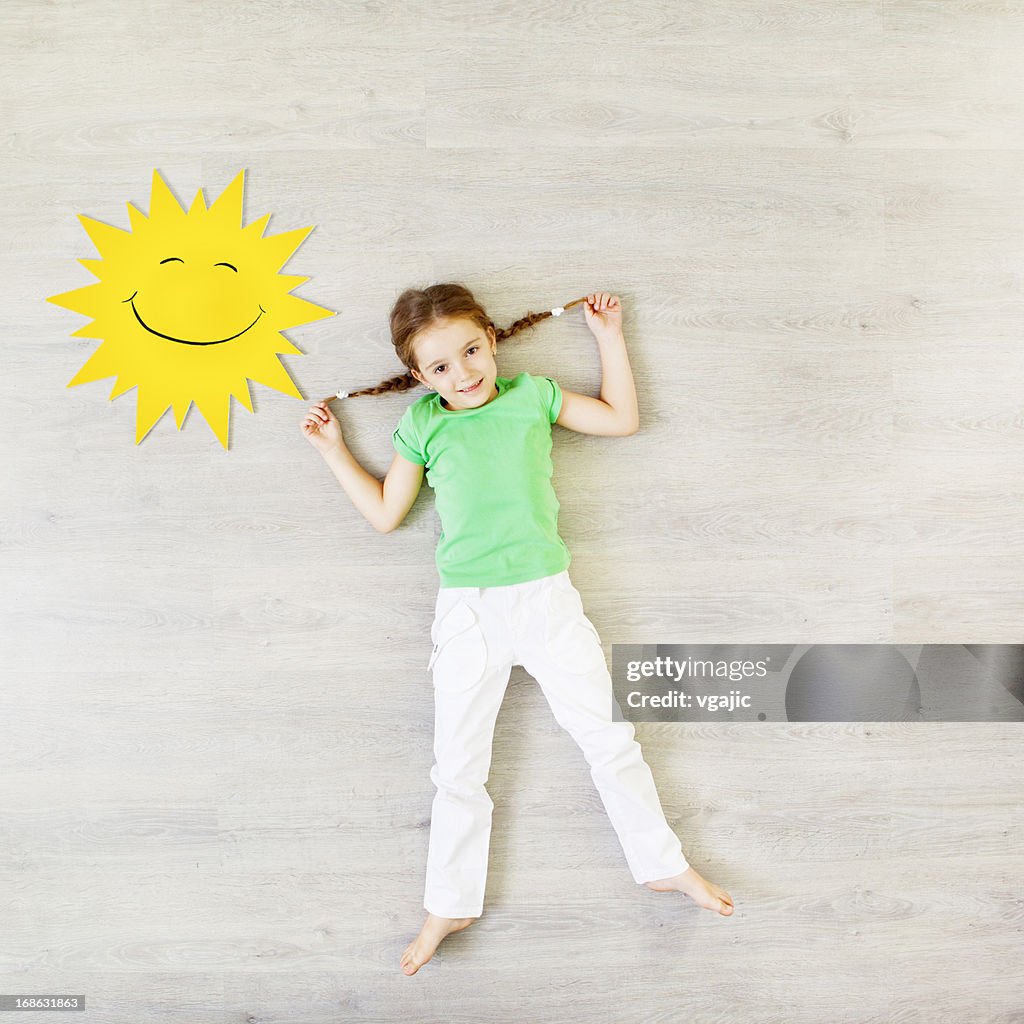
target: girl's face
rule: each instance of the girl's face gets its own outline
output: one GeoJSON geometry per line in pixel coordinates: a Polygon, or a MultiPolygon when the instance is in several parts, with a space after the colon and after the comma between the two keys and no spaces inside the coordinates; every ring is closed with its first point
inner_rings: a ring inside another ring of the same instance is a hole
{"type": "Polygon", "coordinates": [[[494,357],[496,353],[496,338],[492,328],[482,329],[466,318],[438,322],[432,327],[421,332],[414,340],[415,361],[422,371],[413,371],[415,378],[438,392],[446,408],[455,411],[479,407],[492,401],[498,394],[496,386],[497,369],[494,357]]]}

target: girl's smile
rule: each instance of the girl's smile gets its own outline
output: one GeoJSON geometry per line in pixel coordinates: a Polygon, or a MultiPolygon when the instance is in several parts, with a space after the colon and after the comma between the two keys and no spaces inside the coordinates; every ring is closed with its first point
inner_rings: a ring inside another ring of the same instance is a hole
{"type": "Polygon", "coordinates": [[[486,374],[478,379],[474,384],[464,388],[457,388],[451,393],[439,386],[435,388],[441,397],[442,406],[451,411],[458,411],[462,409],[478,408],[488,403],[498,396],[498,391],[495,383],[496,373],[496,367],[493,375],[486,374]],[[489,395],[487,392],[489,385],[489,395]]]}

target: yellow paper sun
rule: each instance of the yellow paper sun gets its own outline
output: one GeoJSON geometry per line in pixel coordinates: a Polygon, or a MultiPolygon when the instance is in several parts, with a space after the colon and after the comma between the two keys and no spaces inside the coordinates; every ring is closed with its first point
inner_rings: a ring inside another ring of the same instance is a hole
{"type": "Polygon", "coordinates": [[[200,189],[187,214],[154,169],[149,217],[129,203],[130,232],[79,214],[79,219],[103,258],[79,260],[100,282],[48,298],[51,302],[94,319],[71,335],[104,340],[67,387],[117,376],[110,400],[137,386],[136,445],[171,405],[179,431],[192,401],[223,445],[227,449],[231,394],[253,413],[248,379],[299,399],[303,397],[276,354],[304,354],[278,332],[335,314],[331,311],[288,293],[309,279],[277,273],[311,231],[312,226],[262,238],[271,214],[241,228],[244,169],[208,209],[200,189]]]}

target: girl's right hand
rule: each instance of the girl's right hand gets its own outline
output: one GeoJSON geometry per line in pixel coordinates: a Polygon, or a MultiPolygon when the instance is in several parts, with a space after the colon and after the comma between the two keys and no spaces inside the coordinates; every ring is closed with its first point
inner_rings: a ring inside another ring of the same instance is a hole
{"type": "Polygon", "coordinates": [[[321,454],[325,454],[332,449],[341,446],[342,438],[340,424],[324,400],[312,406],[303,421],[301,427],[304,434],[309,441],[321,454]]]}

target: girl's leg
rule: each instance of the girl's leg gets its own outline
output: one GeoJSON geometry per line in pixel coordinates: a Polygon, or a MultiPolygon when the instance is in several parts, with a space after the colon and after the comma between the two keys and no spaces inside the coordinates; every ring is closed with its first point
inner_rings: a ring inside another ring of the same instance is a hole
{"type": "Polygon", "coordinates": [[[479,917],[482,913],[488,862],[493,803],[485,787],[490,768],[495,723],[511,672],[511,660],[503,656],[509,646],[502,638],[503,621],[487,589],[459,588],[440,591],[432,635],[435,645],[430,664],[433,671],[435,706],[434,764],[430,772],[436,791],[432,807],[424,902],[427,912],[446,918],[479,917]]]}
{"type": "Polygon", "coordinates": [[[537,594],[538,609],[529,629],[517,630],[522,666],[538,681],[557,721],[569,732],[580,747],[590,767],[591,775],[621,844],[632,875],[638,884],[680,875],[689,868],[679,840],[666,821],[649,766],[644,759],[632,723],[613,719],[614,692],[597,631],[584,612],[580,596],[565,572],[549,578],[542,592],[537,594]]]}

